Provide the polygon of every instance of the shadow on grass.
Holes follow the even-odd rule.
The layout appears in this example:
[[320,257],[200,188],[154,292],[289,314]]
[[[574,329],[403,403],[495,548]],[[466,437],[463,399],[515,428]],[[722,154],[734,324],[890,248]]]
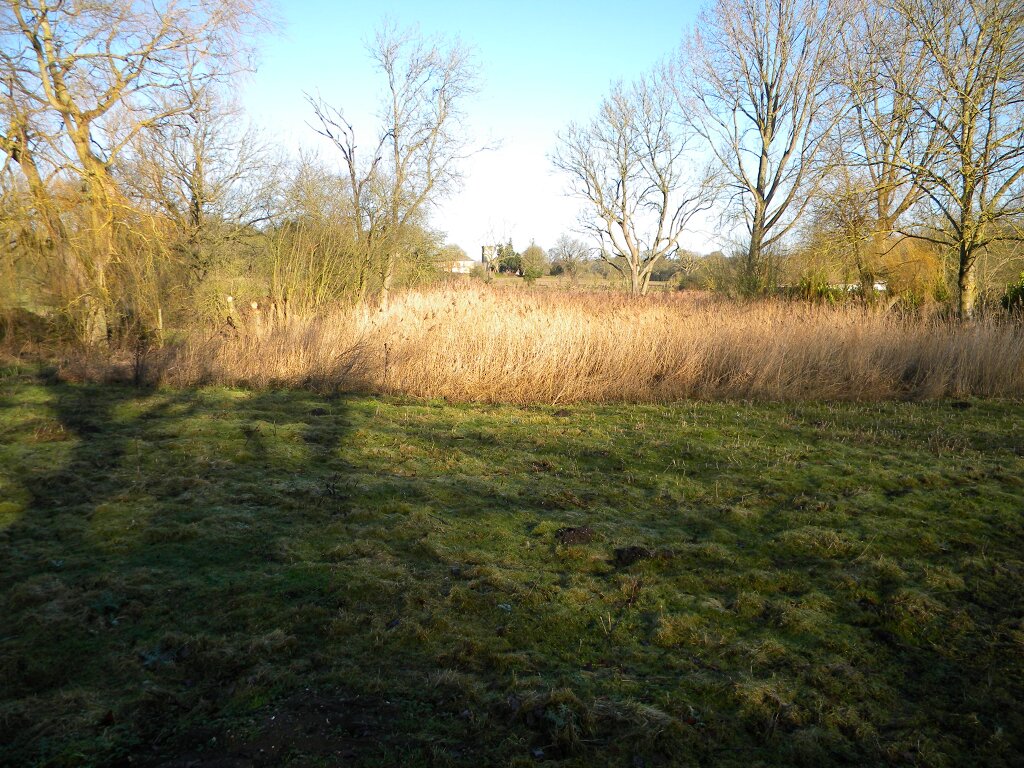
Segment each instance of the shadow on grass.
[[[345,436],[344,402],[303,395],[145,392],[125,387],[55,385],[46,390],[46,413],[22,433],[30,457],[20,483],[24,507],[3,533],[4,587],[12,621],[4,627],[2,762],[60,764],[160,763],[168,755],[200,749],[211,756],[270,765],[289,747],[332,758],[379,751],[389,726],[382,704],[350,693],[343,679],[331,681],[330,694],[297,695],[318,657],[318,639],[336,604],[327,571],[309,566],[307,549],[319,530],[346,515],[344,463],[334,457]],[[265,723],[247,720],[280,695],[295,710]],[[276,452],[268,449],[268,438],[284,431],[296,439]],[[31,448],[57,447],[51,460]],[[18,408],[16,398],[6,397],[3,407]]]
[[[939,764],[981,755],[992,765],[1012,764],[1022,739],[1019,631],[1022,530],[1008,424],[984,417],[985,451],[943,458],[921,444],[947,415],[889,410],[808,408],[807,419],[785,407],[580,408],[572,412],[317,396],[309,392],[171,391],[39,383],[26,379],[0,388],[1,488],[10,499],[0,536],[0,692],[0,763],[7,765],[273,766],[278,765],[521,765],[836,764]],[[895,418],[892,435],[875,427]],[[832,437],[817,429],[828,417]]]

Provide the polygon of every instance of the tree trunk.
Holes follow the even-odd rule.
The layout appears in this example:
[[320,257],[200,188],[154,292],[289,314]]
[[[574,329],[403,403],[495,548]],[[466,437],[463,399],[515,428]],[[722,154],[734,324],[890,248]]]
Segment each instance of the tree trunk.
[[84,327],[84,340],[91,346],[102,346],[107,343],[109,336],[109,327],[104,298],[88,294],[85,298]]
[[751,226],[750,241],[744,267],[744,273],[742,278],[744,291],[748,293],[755,293],[761,288],[759,270],[762,256],[764,233],[764,212],[759,206],[755,210]]
[[[357,284],[357,303],[362,307],[365,303],[369,285],[370,261],[369,251],[366,250],[359,269]],[[364,243],[361,247],[369,249]]]
[[635,297],[643,294],[643,282],[635,256],[631,261],[630,266],[630,294]]
[[859,242],[855,246],[858,257],[858,278],[860,282],[862,295],[868,302],[873,303],[877,297],[874,287],[880,276],[884,276],[886,272],[884,258],[891,245],[888,240],[892,230],[885,222],[880,220],[871,234],[871,245],[863,250]]
[[89,124],[83,123],[70,133],[79,159],[83,165],[87,199],[91,221],[91,241],[88,247],[91,253],[79,255],[85,260],[88,285],[84,286],[84,341],[90,344],[106,344],[109,331],[107,313],[108,298],[107,269],[114,256],[113,228],[115,189],[107,167],[92,151],[90,145]]
[[380,308],[382,312],[389,307],[391,289],[393,281],[395,267],[397,256],[393,253],[389,253],[386,258],[382,278],[382,283],[380,303]]
[[647,271],[642,275],[641,280],[640,296],[646,296],[649,290],[649,286],[651,277],[651,272]]
[[90,199],[89,204],[92,209],[92,234],[90,267],[87,271],[89,284],[85,288],[85,342],[94,345],[106,345],[109,331],[107,313],[108,296],[107,273],[108,267],[113,257],[113,241],[109,217],[111,213],[102,200]]
[[975,266],[973,256],[964,244],[960,245],[958,276],[958,315],[961,320],[968,319],[974,315],[977,293]]

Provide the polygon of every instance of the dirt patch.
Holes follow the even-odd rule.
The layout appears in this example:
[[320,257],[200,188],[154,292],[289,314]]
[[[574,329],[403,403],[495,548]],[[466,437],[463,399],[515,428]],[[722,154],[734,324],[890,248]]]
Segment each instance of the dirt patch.
[[233,730],[218,736],[194,733],[189,741],[203,740],[208,748],[189,750],[172,759],[156,763],[161,768],[262,768],[300,759],[307,759],[334,765],[345,765],[383,754],[383,748],[403,739],[394,728],[398,708],[389,701],[362,696],[338,696],[307,694],[294,696],[256,715],[246,728]]
[[636,545],[624,547],[616,548],[613,553],[613,564],[618,568],[622,568],[630,566],[642,560],[652,559],[665,560],[670,560],[674,558],[675,554],[672,550],[664,549],[656,549]]
[[562,527],[555,532],[555,537],[559,544],[566,546],[570,546],[588,544],[593,540],[595,533],[589,526]]

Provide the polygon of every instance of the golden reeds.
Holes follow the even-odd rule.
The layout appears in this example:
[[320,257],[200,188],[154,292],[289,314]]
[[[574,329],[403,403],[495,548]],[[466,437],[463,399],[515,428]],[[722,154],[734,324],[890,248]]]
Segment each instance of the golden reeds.
[[475,286],[410,292],[395,297],[385,311],[355,308],[318,316],[249,319],[237,333],[195,333],[183,343],[151,356],[148,378],[176,386],[210,383],[303,386],[350,391],[396,393],[453,400],[522,403],[559,403],[577,401],[666,401],[684,398],[725,398],[774,400],[992,396],[1024,396],[1024,331],[1019,323],[992,318],[963,324],[935,319],[912,319],[861,306],[826,307],[779,301],[737,303],[702,295],[669,294],[637,300],[606,294],[497,291]]

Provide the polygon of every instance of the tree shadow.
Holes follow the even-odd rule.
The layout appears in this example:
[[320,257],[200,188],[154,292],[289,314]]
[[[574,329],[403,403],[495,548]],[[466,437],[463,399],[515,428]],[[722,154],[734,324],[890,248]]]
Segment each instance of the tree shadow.
[[[334,455],[346,432],[345,401],[302,393],[241,393],[218,390],[154,392],[119,386],[49,384],[45,389],[47,418],[31,421],[19,437],[30,444],[18,482],[24,510],[0,535],[0,558],[7,564],[0,581],[9,620],[0,637],[5,663],[0,666],[5,709],[0,717],[0,742],[11,745],[10,754],[52,761],[79,747],[105,761],[123,752],[144,765],[222,729],[219,719],[257,708],[287,690],[301,688],[319,630],[329,618],[329,578],[323,568],[309,566],[316,532],[345,512],[346,463]],[[3,408],[19,408],[16,397],[4,396]]]
[[[733,497],[718,501],[719,474],[697,468],[728,466],[736,451],[725,438],[704,446],[691,435],[653,451],[661,435],[641,439],[626,416],[614,444],[604,428],[564,435],[570,421],[554,421],[539,431],[515,425],[525,411],[454,409],[292,391],[158,390],[38,383],[28,404],[13,390],[0,389],[0,411],[25,410],[2,435],[20,447],[5,453],[18,467],[0,476],[20,493],[18,517],[0,535],[0,745],[0,763],[207,766],[395,764],[483,765],[499,755],[526,760],[573,758],[593,764],[670,764],[680,754],[710,762],[727,752],[753,762],[785,764],[792,739],[766,739],[759,707],[776,702],[770,687],[737,704],[752,665],[743,648],[767,648],[766,686],[779,675],[830,704],[863,706],[879,689],[848,683],[835,701],[829,676],[855,673],[838,661],[815,668],[813,636],[787,635],[781,621],[804,595],[842,584],[865,595],[863,607],[843,602],[802,615],[826,622],[881,670],[871,676],[890,684],[894,669],[915,673],[900,695],[920,723],[936,692],[966,689],[985,664],[945,658],[931,647],[886,634],[885,593],[872,594],[870,563],[820,553],[818,511],[791,510],[793,498],[814,492],[788,476],[724,476]],[[1008,733],[1020,733],[1013,686],[989,685],[982,715],[1006,711]],[[1019,603],[1019,557],[1005,556],[998,591],[1009,615]],[[870,746],[829,734],[846,756],[871,763]],[[576,545],[558,539],[560,528],[591,525],[593,536]],[[668,457],[688,465],[692,482],[664,481]],[[1015,662],[1000,648],[978,645],[1009,677]],[[777,707],[767,714],[772,734],[791,728]],[[745,516],[744,499],[759,494],[763,518]],[[920,618],[932,603],[908,602],[907,615]],[[639,557],[615,559],[615,548],[632,545]],[[747,596],[749,616],[738,615],[741,592],[757,592]],[[937,622],[927,640],[948,641]],[[799,524],[800,538],[775,536]],[[973,726],[952,722],[959,739]]]

